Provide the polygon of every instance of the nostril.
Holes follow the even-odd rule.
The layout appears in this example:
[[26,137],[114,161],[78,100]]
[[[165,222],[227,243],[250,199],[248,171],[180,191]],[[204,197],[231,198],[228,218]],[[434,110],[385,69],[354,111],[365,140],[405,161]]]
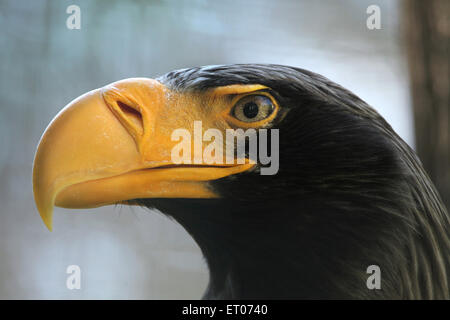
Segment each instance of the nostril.
[[118,102],[117,103],[118,107],[122,110],[122,112],[126,115],[138,118],[138,119],[142,120],[142,116],[140,112],[134,108],[133,108],[125,103],[124,103],[120,101]]
[[143,119],[142,115],[140,111],[121,101],[117,101],[117,106],[122,112],[122,116],[123,118],[128,120],[128,123],[132,124],[132,126],[136,132],[136,133],[141,134],[142,134],[143,130]]

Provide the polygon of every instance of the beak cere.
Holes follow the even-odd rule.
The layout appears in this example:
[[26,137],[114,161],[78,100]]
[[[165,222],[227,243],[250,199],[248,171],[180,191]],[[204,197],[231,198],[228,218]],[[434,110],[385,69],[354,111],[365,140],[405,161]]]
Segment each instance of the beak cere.
[[[207,182],[247,170],[254,165],[249,164],[228,166],[192,166],[174,165],[171,159],[171,149],[176,143],[171,140],[172,131],[181,126],[190,127],[189,123],[199,119],[177,119],[178,110],[173,110],[173,94],[164,85],[155,80],[143,78],[137,78],[119,81],[103,88],[86,93],[68,104],[52,121],[44,133],[38,146],[34,161],[33,174],[33,186],[36,205],[45,224],[51,231],[53,206],[69,208],[89,208],[112,204],[138,198],[208,198],[219,197],[209,187]],[[193,107],[187,105],[186,110]]]

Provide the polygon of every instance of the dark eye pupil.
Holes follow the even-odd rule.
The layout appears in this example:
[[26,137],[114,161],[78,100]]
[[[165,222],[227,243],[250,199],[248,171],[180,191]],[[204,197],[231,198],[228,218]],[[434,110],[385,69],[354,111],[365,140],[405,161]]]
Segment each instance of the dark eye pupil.
[[246,117],[251,119],[252,118],[256,117],[258,115],[259,109],[257,104],[253,102],[248,102],[250,103],[245,104],[243,108],[243,113]]

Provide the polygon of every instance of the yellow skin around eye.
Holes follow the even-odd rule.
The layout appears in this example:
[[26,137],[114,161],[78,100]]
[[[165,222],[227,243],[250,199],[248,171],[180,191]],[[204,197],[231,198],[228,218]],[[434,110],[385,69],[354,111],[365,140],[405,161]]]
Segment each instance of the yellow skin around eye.
[[[245,97],[238,101],[232,110],[233,115],[239,120],[245,122],[254,122],[261,121],[265,119],[270,116],[274,109],[274,106],[271,100],[267,97],[263,95],[259,95],[255,94],[256,95],[249,95]],[[249,103],[252,103],[258,107],[257,114],[253,117],[248,118],[245,114],[245,109]]]
[[[257,84],[252,84],[250,85],[232,85],[214,88],[209,94],[213,101],[217,101],[216,99],[222,100],[223,110],[217,116],[225,120],[230,126],[241,128],[264,128],[274,120],[279,112],[280,108],[276,100],[267,92],[262,90],[271,89],[265,86]],[[267,97],[272,102],[273,108],[272,113],[266,118],[256,121],[248,122],[237,119],[233,113],[236,104],[247,96],[253,96],[255,95]],[[227,99],[227,97],[231,97],[231,99]]]
[[[261,128],[266,126],[274,120],[279,110],[279,106],[273,97],[269,93],[259,91],[261,92],[252,92],[242,95],[237,96],[232,100],[231,107],[228,111],[228,115],[225,115],[227,121],[232,124],[238,127],[247,128]],[[267,117],[257,121],[243,121],[237,118],[233,114],[233,110],[238,102],[247,96],[251,96],[253,95],[264,96],[270,99],[272,103],[273,109],[270,115]]]

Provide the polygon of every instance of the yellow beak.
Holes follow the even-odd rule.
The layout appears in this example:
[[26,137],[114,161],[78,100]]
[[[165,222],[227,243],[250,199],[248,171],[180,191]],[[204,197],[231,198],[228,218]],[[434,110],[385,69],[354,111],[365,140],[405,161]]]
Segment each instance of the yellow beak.
[[192,166],[175,165],[171,160],[171,149],[177,143],[171,140],[171,132],[180,126],[191,127],[192,118],[186,117],[180,120],[180,110],[174,110],[173,101],[173,93],[156,80],[141,78],[123,80],[85,94],[68,104],[52,121],[42,136],[34,159],[33,178],[34,195],[37,208],[46,226],[52,230],[52,214],[54,205],[69,208],[87,208],[101,206],[138,198],[209,198],[218,197],[206,182],[247,170],[254,165],[248,163],[229,166]]

